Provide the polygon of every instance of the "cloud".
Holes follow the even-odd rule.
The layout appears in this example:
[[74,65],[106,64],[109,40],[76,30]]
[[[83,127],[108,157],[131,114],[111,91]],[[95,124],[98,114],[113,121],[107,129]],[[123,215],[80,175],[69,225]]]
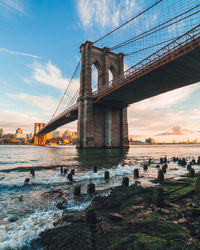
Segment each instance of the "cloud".
[[130,106],[138,110],[146,110],[148,106],[148,110],[155,109],[157,110],[162,109],[166,109],[172,107],[177,104],[181,103],[185,101],[190,97],[193,92],[199,89],[200,89],[200,85],[199,84],[195,84],[188,86],[184,87],[171,91],[161,94],[156,96],[139,102],[132,105]]
[[41,59],[41,57],[39,56],[34,55],[27,53],[15,51],[4,48],[0,48],[0,51],[10,54],[15,55],[25,56],[34,58]]
[[[192,85],[162,94],[148,99],[131,105],[128,109],[129,134],[134,135],[143,135],[142,138],[143,139],[150,136],[158,136],[157,140],[166,140],[170,141],[174,139],[172,138],[182,132],[182,136],[194,137],[197,135],[194,133],[190,133],[190,131],[197,131],[199,127],[200,119],[200,109],[192,108],[192,94],[200,88],[199,83]],[[181,108],[183,103],[190,100],[191,100],[191,108],[183,109]],[[177,129],[181,128],[181,130]]]
[[[33,78],[37,81],[46,85],[62,90],[62,91],[66,89],[70,80],[69,78],[66,78],[62,76],[62,74],[61,70],[50,62],[46,63],[48,64],[43,64],[36,62],[35,62],[32,68],[33,72]],[[79,87],[80,86],[80,82],[79,79],[74,79],[70,86],[68,93],[68,96],[70,97],[74,96],[73,95]]]
[[9,11],[10,12],[16,11],[24,14],[25,12],[23,2],[23,0],[1,0],[0,3],[0,7],[1,7],[5,10]]
[[22,101],[32,106],[38,107],[43,110],[51,111],[52,112],[56,107],[58,103],[57,100],[53,99],[53,97],[49,96],[36,96],[23,93],[14,94],[12,93],[7,93],[7,96],[13,99],[17,99]]
[[122,0],[118,3],[114,0],[77,0],[78,10],[79,17],[84,27],[86,28],[93,25],[98,25],[103,28],[107,26],[118,26],[120,22],[120,21],[127,20],[131,15],[132,17],[133,13],[138,7],[135,0],[129,1],[131,0]]
[[0,128],[5,128],[5,133],[14,133],[16,129],[20,127],[21,128],[23,129],[25,133],[28,133],[33,132],[34,121],[35,122],[42,122],[42,119],[37,116],[29,114],[21,113],[22,112],[12,111],[8,110],[0,109],[1,114],[0,119]]
[[188,129],[181,128],[180,126],[176,126],[176,127],[171,128],[171,131],[164,132],[154,135],[157,136],[161,136],[176,135],[185,135],[193,133],[194,132]]

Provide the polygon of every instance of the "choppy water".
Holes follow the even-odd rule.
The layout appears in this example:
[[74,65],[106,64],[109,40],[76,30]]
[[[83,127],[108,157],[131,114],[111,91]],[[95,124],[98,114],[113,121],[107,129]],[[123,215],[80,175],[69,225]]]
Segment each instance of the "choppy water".
[[[65,201],[66,209],[70,211],[84,210],[90,203],[93,197],[86,195],[87,185],[91,182],[95,182],[97,190],[101,191],[99,195],[109,195],[109,188],[122,184],[121,183],[123,176],[129,176],[130,183],[134,183],[133,172],[135,168],[139,169],[141,178],[138,180],[144,185],[152,185],[151,180],[157,177],[157,172],[156,165],[161,157],[167,156],[169,160],[173,157],[186,157],[189,162],[193,158],[197,159],[200,154],[200,145],[142,145],[132,146],[126,150],[112,149],[108,150],[78,150],[72,146],[65,146],[49,147],[0,145],[0,249],[21,249],[25,246],[27,250],[31,240],[37,238],[40,232],[52,227],[54,222],[60,217],[62,212],[55,207],[59,200],[51,200],[45,199],[42,195],[45,191],[59,190],[65,193],[67,197]],[[178,166],[176,162],[169,161],[166,178],[178,178],[187,172],[186,168]],[[67,167],[70,171],[73,167],[76,172],[73,185],[67,180],[66,176],[60,174],[60,165]],[[81,192],[84,194],[78,199],[73,197],[73,190],[75,185],[81,185]],[[143,170],[142,165],[152,157],[152,163],[147,172]],[[104,171],[109,170],[111,179],[108,181],[104,181]],[[35,178],[31,177],[30,170],[33,166],[35,169]],[[31,181],[28,185],[24,185],[24,180],[29,177]],[[97,166],[99,172],[93,173],[93,166]],[[200,166],[196,165],[194,167],[197,171],[200,170]]]

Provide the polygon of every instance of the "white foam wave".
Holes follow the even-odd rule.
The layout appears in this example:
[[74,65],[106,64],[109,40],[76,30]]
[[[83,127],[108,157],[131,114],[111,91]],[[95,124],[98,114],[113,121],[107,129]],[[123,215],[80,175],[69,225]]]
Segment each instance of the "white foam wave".
[[39,234],[43,231],[53,227],[53,222],[58,218],[61,216],[61,211],[50,209],[52,210],[44,211],[37,211],[33,214],[32,215],[8,224],[0,225],[0,249],[16,249],[21,247],[25,245],[29,245],[30,241],[37,238]]

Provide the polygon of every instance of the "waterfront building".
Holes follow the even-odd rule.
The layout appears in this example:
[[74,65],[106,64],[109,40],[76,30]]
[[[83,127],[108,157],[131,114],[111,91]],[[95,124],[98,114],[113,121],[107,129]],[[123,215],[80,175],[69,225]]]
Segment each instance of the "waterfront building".
[[46,134],[45,138],[46,136],[46,140],[49,140],[53,138],[54,136],[53,137],[53,132],[49,132],[51,133]]
[[151,138],[147,138],[149,139],[145,139],[145,143],[152,144],[156,143],[155,142],[155,140]]
[[0,131],[0,138],[3,138],[4,132],[3,128],[1,128]]

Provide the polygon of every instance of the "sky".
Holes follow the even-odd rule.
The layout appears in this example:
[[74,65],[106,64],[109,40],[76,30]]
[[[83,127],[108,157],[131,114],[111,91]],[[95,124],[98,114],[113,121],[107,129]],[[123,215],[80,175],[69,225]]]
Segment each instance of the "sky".
[[[14,133],[19,126],[26,133],[33,132],[34,122],[48,122],[54,112],[80,58],[80,45],[87,40],[94,41],[130,18],[143,8],[144,0],[62,0],[58,1],[52,0],[0,0],[0,102],[0,128],[4,129],[6,133]],[[129,135],[135,139],[153,138],[157,141],[180,141],[200,139],[200,83],[192,85],[169,92],[131,105],[128,110]],[[73,94],[79,85],[79,76],[77,75],[69,94]],[[76,122],[66,125],[63,129],[76,130]]]

